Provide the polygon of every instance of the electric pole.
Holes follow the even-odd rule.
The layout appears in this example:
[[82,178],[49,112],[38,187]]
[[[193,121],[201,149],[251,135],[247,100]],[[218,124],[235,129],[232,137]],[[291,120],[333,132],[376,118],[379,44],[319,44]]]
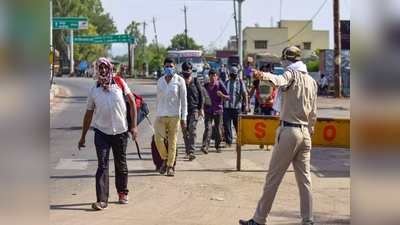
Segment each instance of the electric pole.
[[234,14],[235,24],[236,40],[236,49],[238,49],[238,33],[237,24],[236,9],[236,3],[235,1],[237,0],[233,0],[234,6]]
[[185,28],[186,42],[186,48],[188,48],[188,42],[187,27],[187,19],[186,14],[188,7],[187,8],[185,4],[184,6],[184,10],[182,11],[184,11],[185,21]]
[[153,15],[153,21],[154,29],[156,44],[157,50],[158,58],[160,58],[159,48],[158,43],[156,29],[155,20]]
[[131,59],[131,44],[132,43],[128,42],[128,71],[129,69],[128,75],[132,76],[131,75],[132,68]]
[[339,1],[340,0],[334,0],[333,4],[334,12],[334,74],[335,88],[335,92],[334,97],[337,98],[341,98],[341,43],[340,22]]
[[147,24],[145,20],[143,23],[143,42],[142,40],[143,48],[144,59],[146,62],[145,51],[145,44],[146,46],[145,37],[145,28]]
[[238,26],[239,30],[238,29],[239,37],[238,44],[238,48],[239,62],[240,60],[238,67],[239,65],[239,75],[240,79],[243,79],[243,58],[243,54],[242,49],[243,45],[243,41],[241,25],[242,21],[242,2],[243,4],[244,0],[238,0],[238,13],[239,17],[238,24],[239,22]]
[[281,23],[282,7],[282,0],[280,0],[280,13],[279,24],[279,28],[282,26],[280,25]]

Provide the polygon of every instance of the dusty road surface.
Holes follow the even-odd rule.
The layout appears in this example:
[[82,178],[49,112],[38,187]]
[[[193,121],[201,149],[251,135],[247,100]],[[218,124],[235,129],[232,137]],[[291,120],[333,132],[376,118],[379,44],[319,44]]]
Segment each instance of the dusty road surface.
[[[196,160],[189,162],[183,159],[184,154],[183,139],[180,131],[178,139],[179,155],[176,174],[173,178],[160,175],[156,172],[151,158],[150,145],[152,129],[146,120],[140,125],[138,141],[142,152],[142,161],[138,158],[133,141],[128,142],[128,156],[130,203],[126,205],[119,205],[114,183],[114,170],[112,153],[110,157],[110,191],[109,208],[102,211],[91,210],[91,204],[96,200],[95,189],[95,176],[97,161],[93,141],[93,130],[89,131],[86,140],[86,148],[80,151],[76,148],[81,132],[87,92],[93,80],[85,78],[55,78],[55,82],[65,91],[52,106],[50,121],[50,224],[83,224],[184,225],[217,224],[225,225],[238,224],[238,219],[249,219],[253,216],[258,200],[261,195],[272,151],[260,150],[257,146],[244,146],[242,156],[242,171],[236,172],[236,153],[234,148],[223,149],[223,153],[217,154],[212,147],[209,154],[205,155],[198,150],[204,129],[203,123],[198,125]],[[350,149],[313,148],[311,153],[312,179],[313,183],[315,224],[350,224]],[[299,199],[297,186],[292,167],[289,167],[277,195],[267,224],[300,224]],[[350,118],[350,101],[345,99],[336,100],[319,98],[318,114],[323,117]],[[156,88],[155,83],[146,81],[137,82],[133,79],[128,79],[128,84],[134,92],[143,96],[149,105],[151,122],[155,120]]]

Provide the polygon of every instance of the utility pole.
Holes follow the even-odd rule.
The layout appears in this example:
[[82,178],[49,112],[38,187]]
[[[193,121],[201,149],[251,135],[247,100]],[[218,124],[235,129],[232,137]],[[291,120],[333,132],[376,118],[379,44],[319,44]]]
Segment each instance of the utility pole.
[[334,12],[334,74],[335,88],[335,92],[334,97],[337,98],[341,98],[341,43],[340,22],[339,1],[340,0],[334,0],[333,4]]
[[243,43],[242,36],[242,31],[241,27],[242,19],[242,3],[245,1],[243,0],[238,0],[238,9],[239,19],[238,23],[239,23],[238,27],[239,27],[238,31],[239,35],[238,46],[238,52],[240,64],[238,70],[239,68],[240,73],[239,74],[240,79],[243,79],[243,65],[242,67],[243,62],[243,58],[242,47]]
[[238,49],[238,33],[237,24],[236,9],[236,3],[235,1],[237,0],[233,0],[234,6],[234,14],[235,24],[236,40],[237,45],[236,43],[236,49]]
[[187,19],[186,14],[188,7],[187,8],[185,4],[184,7],[184,8],[183,12],[184,10],[185,22],[185,28],[186,42],[186,46],[184,47],[188,48],[188,42],[187,27]]
[[156,29],[155,20],[153,15],[153,20],[154,30],[156,43],[157,49],[158,58],[160,58],[159,48],[158,43]]
[[142,45],[143,43],[143,49],[144,59],[146,62],[145,47],[146,43],[145,42],[145,28],[147,24],[145,20],[143,23],[143,41]]
[[280,12],[279,25],[279,29],[281,26],[281,22],[282,8],[282,0],[280,0]]

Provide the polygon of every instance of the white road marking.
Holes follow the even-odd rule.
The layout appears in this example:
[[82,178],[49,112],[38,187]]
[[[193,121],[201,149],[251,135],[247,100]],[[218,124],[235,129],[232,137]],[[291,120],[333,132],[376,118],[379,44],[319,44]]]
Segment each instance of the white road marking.
[[60,159],[59,163],[57,165],[54,169],[61,170],[86,170],[89,164],[89,161],[85,159]]

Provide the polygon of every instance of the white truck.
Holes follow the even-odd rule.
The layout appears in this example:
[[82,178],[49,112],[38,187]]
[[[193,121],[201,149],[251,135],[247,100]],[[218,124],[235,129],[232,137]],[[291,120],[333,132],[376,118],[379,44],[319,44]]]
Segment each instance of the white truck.
[[192,63],[193,66],[192,77],[197,78],[200,80],[203,79],[203,70],[205,62],[205,59],[203,55],[203,52],[199,50],[186,50],[176,49],[172,49],[167,51],[167,56],[173,59],[176,65],[176,73],[182,76],[182,64],[187,61],[191,63]]

